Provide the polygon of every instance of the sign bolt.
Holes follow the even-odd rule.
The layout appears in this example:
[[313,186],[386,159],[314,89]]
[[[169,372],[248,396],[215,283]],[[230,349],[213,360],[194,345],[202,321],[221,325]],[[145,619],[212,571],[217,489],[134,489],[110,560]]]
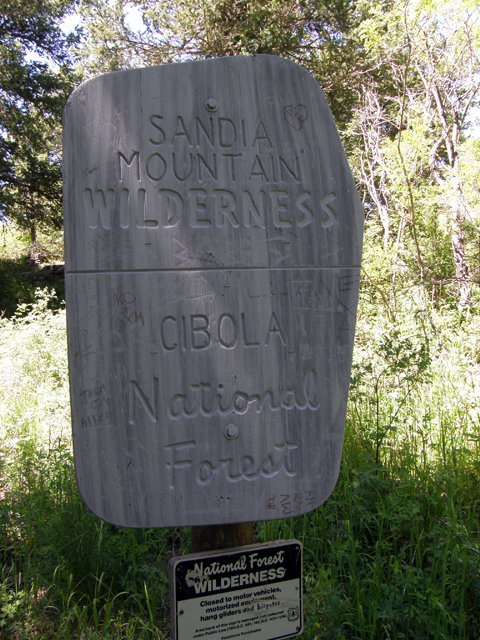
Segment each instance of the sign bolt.
[[226,438],[231,440],[237,438],[239,434],[239,430],[237,426],[232,424],[225,426],[224,434]]
[[209,98],[206,102],[206,109],[212,112],[216,111],[218,109],[218,105],[216,101],[212,98]]

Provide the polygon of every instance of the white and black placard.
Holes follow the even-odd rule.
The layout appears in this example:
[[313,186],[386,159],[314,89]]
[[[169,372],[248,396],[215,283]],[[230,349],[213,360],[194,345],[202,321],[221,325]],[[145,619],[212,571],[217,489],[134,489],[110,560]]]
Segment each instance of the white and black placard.
[[297,540],[289,540],[237,548],[225,551],[188,555],[171,560],[169,566],[173,640],[226,640],[248,637],[258,640],[279,640],[301,633],[303,626],[302,599],[302,546]]

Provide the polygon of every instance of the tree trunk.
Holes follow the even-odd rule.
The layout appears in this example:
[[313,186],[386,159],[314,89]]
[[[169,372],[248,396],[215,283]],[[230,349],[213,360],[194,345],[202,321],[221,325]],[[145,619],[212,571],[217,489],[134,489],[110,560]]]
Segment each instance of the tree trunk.
[[463,231],[461,226],[462,220],[457,209],[452,226],[451,239],[456,275],[460,297],[459,298],[459,306],[463,308],[469,305],[471,293],[471,289],[468,277],[469,273],[464,250],[464,242]]
[[469,280],[469,271],[464,249],[464,239],[463,226],[466,216],[465,204],[459,175],[458,156],[456,156],[453,168],[455,173],[455,188],[454,201],[452,205],[453,218],[452,223],[451,240],[457,281],[459,292],[459,307],[464,308],[470,304],[471,288]]

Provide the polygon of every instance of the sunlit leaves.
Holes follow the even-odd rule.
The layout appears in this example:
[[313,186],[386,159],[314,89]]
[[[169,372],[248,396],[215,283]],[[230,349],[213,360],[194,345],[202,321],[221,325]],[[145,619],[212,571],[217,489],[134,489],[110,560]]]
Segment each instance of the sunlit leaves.
[[31,232],[33,242],[38,225],[57,227],[61,225],[61,181],[59,131],[63,106],[73,84],[69,66],[69,46],[74,41],[61,31],[60,20],[71,7],[72,2],[65,0],[38,0],[32,3],[21,0],[10,0],[2,3],[0,13],[0,216],[5,220],[13,220]]

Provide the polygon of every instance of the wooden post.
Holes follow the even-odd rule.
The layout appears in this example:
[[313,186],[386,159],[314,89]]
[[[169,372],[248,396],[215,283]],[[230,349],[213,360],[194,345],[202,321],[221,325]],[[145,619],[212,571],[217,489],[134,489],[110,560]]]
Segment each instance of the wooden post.
[[253,535],[253,527],[250,521],[245,523],[240,523],[221,525],[193,526],[191,529],[192,533],[192,552],[196,553],[214,550],[230,548],[253,544],[254,540]]

